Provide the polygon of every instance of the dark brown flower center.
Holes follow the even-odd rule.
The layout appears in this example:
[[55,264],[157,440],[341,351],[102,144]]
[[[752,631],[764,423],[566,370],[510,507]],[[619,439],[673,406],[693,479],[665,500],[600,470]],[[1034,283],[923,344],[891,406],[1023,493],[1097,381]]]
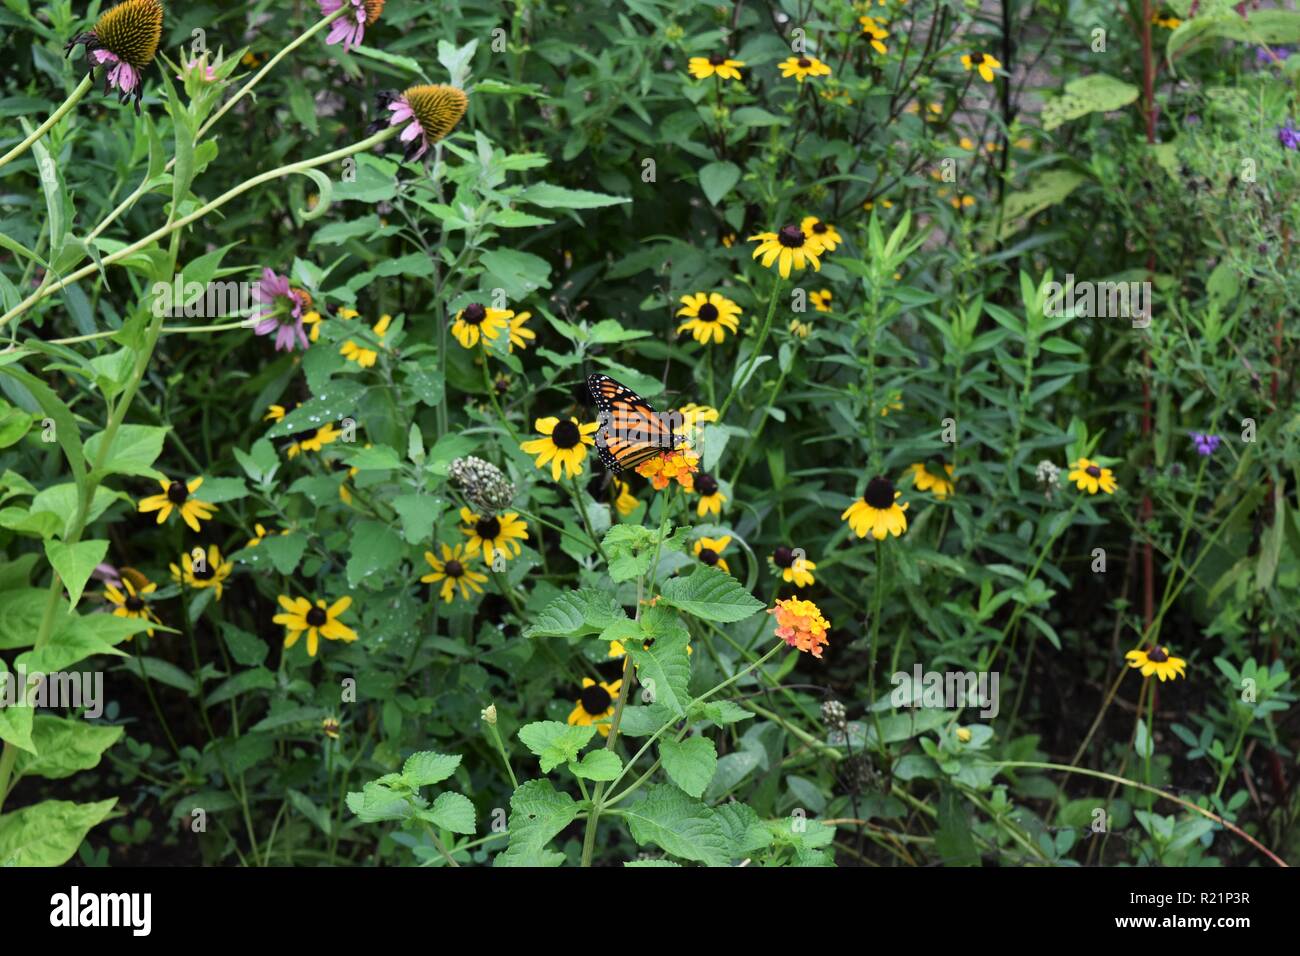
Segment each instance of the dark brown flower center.
[[183,482],[175,481],[168,486],[166,493],[167,499],[173,504],[178,506],[184,504],[188,497],[188,491],[187,487]]
[[717,320],[719,315],[718,309],[712,303],[706,303],[698,309],[698,318],[704,321],[712,322]]
[[793,225],[787,225],[780,230],[777,235],[779,243],[783,246],[790,248],[799,248],[803,246],[805,242],[805,235],[799,226]]
[[981,52],[976,52],[971,54],[970,58],[972,65],[977,66],[981,65],[985,59],[985,55]]
[[811,60],[805,57],[801,57],[797,62],[797,64],[800,68],[805,69],[809,68],[812,64]]
[[812,230],[814,233],[823,234],[827,232],[828,228],[826,224],[819,221],[813,225]]
[[488,518],[480,519],[475,526],[475,530],[479,538],[486,540],[494,540],[501,534],[501,524],[497,517],[493,516]]
[[1090,465],[1085,470],[1088,475],[1094,478],[1099,478],[1102,473],[1101,468],[1095,465]]
[[885,510],[894,505],[895,491],[892,482],[882,477],[874,477],[868,484],[863,497],[864,501],[871,507],[878,510]]
[[444,566],[444,571],[447,576],[451,578],[458,578],[464,575],[464,566],[460,561],[452,559],[446,562]]
[[597,683],[583,689],[581,694],[580,701],[582,708],[588,715],[595,716],[603,715],[609,708],[612,698],[610,694]]
[[474,303],[469,305],[462,310],[461,317],[462,321],[472,325],[479,325],[486,319],[486,309],[480,304]]
[[1153,662],[1160,663],[1167,661],[1169,656],[1163,647],[1157,646],[1151,649],[1147,654],[1148,659]]
[[553,443],[558,449],[565,450],[573,448],[582,442],[579,428],[573,421],[559,421],[554,428],[551,437]]
[[716,565],[720,559],[718,553],[714,550],[710,548],[702,548],[698,556],[701,561],[707,565],[712,566]]
[[327,615],[325,610],[319,607],[312,607],[304,617],[309,626],[319,628],[327,622]]
[[212,579],[215,574],[215,569],[210,562],[205,560],[194,565],[191,573],[193,578],[198,581],[206,581]]
[[157,0],[129,0],[106,11],[97,21],[94,32],[99,44],[136,69],[143,70],[152,62],[161,38],[163,19],[163,5]]
[[467,97],[462,90],[446,85],[417,85],[404,90],[403,98],[414,114],[425,136],[432,142],[436,142],[448,134],[460,120],[467,108]]
[[713,66],[719,66],[725,63],[727,58],[724,54],[714,54],[709,57],[709,63]]
[[141,612],[145,607],[145,601],[138,596],[133,594],[126,597],[124,602],[124,606],[128,611],[135,612]]
[[776,565],[783,568],[788,568],[792,566],[794,558],[794,554],[791,548],[784,546],[778,546],[773,553],[773,560]]
[[701,473],[695,477],[695,488],[704,496],[710,496],[716,494],[719,488],[717,480],[712,475]]

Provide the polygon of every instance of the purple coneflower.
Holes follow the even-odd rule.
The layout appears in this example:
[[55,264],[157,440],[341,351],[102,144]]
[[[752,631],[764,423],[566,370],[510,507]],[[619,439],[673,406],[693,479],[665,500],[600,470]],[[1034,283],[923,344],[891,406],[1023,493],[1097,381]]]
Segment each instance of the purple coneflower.
[[1285,125],[1277,127],[1277,136],[1280,144],[1285,148],[1289,150],[1295,150],[1300,149],[1300,130],[1295,127],[1293,118],[1288,118]]
[[[410,161],[417,159],[452,130],[463,115],[467,106],[467,95],[458,88],[446,85],[416,85],[398,94],[392,91],[384,91],[379,94],[379,109],[386,109],[391,113],[387,125],[396,126],[406,125],[399,138],[408,145],[403,159]],[[374,126],[384,125],[380,119]]]
[[74,36],[65,47],[65,54],[70,55],[74,47],[84,44],[91,73],[99,65],[111,67],[105,74],[105,91],[119,89],[121,103],[134,95],[136,110],[139,114],[142,94],[142,73],[152,63],[161,39],[163,10],[160,0],[126,0],[103,13],[96,22],[94,29]]
[[1190,435],[1195,444],[1197,453],[1203,456],[1209,456],[1213,454],[1221,442],[1221,437],[1215,434],[1191,432]]
[[311,296],[304,290],[292,288],[288,277],[279,275],[269,268],[264,268],[256,293],[258,300],[262,307],[251,319],[256,322],[254,332],[258,335],[276,334],[276,350],[292,350],[299,345],[305,351],[309,346],[303,323],[303,313],[311,308]]
[[317,0],[322,15],[327,17],[333,14],[346,4],[353,8],[349,14],[343,16],[332,24],[326,40],[327,45],[332,45],[342,42],[344,51],[348,52],[351,48],[362,44],[366,27],[373,25],[379,18],[383,10],[385,0]]

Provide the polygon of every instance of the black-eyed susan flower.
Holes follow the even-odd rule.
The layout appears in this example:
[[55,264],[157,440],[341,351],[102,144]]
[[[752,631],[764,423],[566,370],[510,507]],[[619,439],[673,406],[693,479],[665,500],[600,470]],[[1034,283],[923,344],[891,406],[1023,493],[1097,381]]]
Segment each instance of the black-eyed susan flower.
[[1168,648],[1156,645],[1147,650],[1137,649],[1128,651],[1125,656],[1130,667],[1141,671],[1141,675],[1145,678],[1155,674],[1162,682],[1186,676],[1185,671],[1186,663],[1183,659],[1170,656]]
[[703,536],[695,541],[693,547],[694,555],[705,565],[718,568],[725,572],[730,573],[729,567],[722,553],[733,539],[728,535],[716,539]]
[[783,545],[777,547],[770,557],[771,562],[786,583],[791,583],[799,587],[811,587],[815,582],[812,572],[816,567],[815,563],[807,559],[801,549],[794,549]]
[[[158,589],[156,583],[143,579],[143,585],[138,587],[129,574],[123,573],[120,582],[120,588],[111,584],[105,587],[104,596],[114,607],[113,616],[137,619],[162,624],[150,606],[148,598]],[[154,636],[154,631],[151,626],[146,632],[149,637]]]
[[716,292],[682,296],[683,307],[677,311],[676,316],[686,316],[687,320],[678,327],[678,334],[688,330],[696,340],[702,344],[716,343],[721,345],[727,331],[736,333],[738,329],[738,319],[742,311],[736,303]]
[[143,71],[149,67],[157,52],[161,38],[164,8],[159,0],[127,0],[104,12],[98,19],[93,29],[75,36],[64,46],[67,55],[78,45],[84,45],[90,72],[97,66],[109,67],[105,76],[105,90],[118,89],[121,103],[134,96],[136,112],[139,113],[142,95]]
[[807,339],[811,334],[813,329],[810,323],[803,322],[797,319],[792,319],[789,325],[789,330],[792,335],[801,339]]
[[916,488],[922,492],[932,490],[936,498],[943,501],[953,492],[955,483],[953,479],[954,466],[933,458],[930,462],[912,464],[909,468]]
[[908,507],[907,503],[898,503],[897,499],[901,494],[888,479],[877,476],[869,481],[863,496],[855,501],[842,513],[841,520],[847,520],[853,531],[861,538],[869,533],[878,540],[882,540],[888,535],[899,536],[906,531],[907,521],[904,513]]
[[[340,353],[348,360],[357,364],[363,368],[370,368],[374,366],[379,355],[375,350],[363,345],[358,345],[353,339],[348,339],[340,346]],[[372,333],[382,344],[392,320],[391,314],[383,314],[373,327]]]
[[807,77],[830,76],[832,71],[828,65],[817,58],[806,56],[792,56],[778,64],[784,78],[795,77],[801,84]]
[[994,71],[1002,68],[1001,62],[995,57],[990,54],[976,51],[971,53],[961,55],[960,62],[966,71],[976,70],[981,78],[987,83],[993,83],[995,76]]
[[488,580],[486,574],[473,570],[470,566],[470,556],[466,554],[465,544],[458,544],[453,548],[444,543],[441,547],[443,559],[439,560],[431,551],[425,551],[424,556],[432,571],[419,579],[425,583],[434,583],[441,582],[440,594],[444,602],[451,603],[458,588],[462,600],[468,600],[472,593],[481,593],[483,589],[482,584]]
[[309,341],[313,343],[318,341],[322,325],[324,320],[319,311],[312,309],[302,314],[302,323],[308,335]]
[[799,225],[790,224],[782,227],[776,232],[765,232],[749,237],[749,241],[756,241],[760,244],[754,250],[752,258],[762,258],[762,266],[769,269],[775,263],[782,278],[788,278],[792,268],[800,272],[810,263],[815,271],[820,271],[819,258],[824,248],[820,241],[805,233]]
[[588,447],[595,447],[594,436],[599,427],[599,421],[581,425],[575,417],[564,421],[556,417],[536,418],[535,429],[542,437],[520,443],[521,450],[530,455],[536,455],[536,467],[543,468],[550,462],[554,481],[560,481],[562,473],[573,479],[582,473]]
[[675,421],[673,428],[674,433],[686,436],[688,440],[694,440],[703,425],[709,423],[717,422],[719,417],[718,409],[709,406],[692,402],[682,405],[677,411],[680,420]]
[[722,54],[714,54],[707,57],[692,57],[688,60],[687,69],[691,76],[697,79],[704,79],[716,75],[719,79],[742,80],[739,68],[745,66],[744,61],[729,58]]
[[451,327],[452,334],[464,348],[469,349],[476,347],[482,339],[492,341],[498,338],[503,330],[509,329],[509,320],[514,315],[513,311],[490,308],[477,303],[472,303],[458,312]]
[[314,604],[306,597],[291,598],[286,595],[279,595],[278,602],[285,611],[274,616],[273,621],[284,626],[286,630],[284,645],[286,649],[292,648],[305,631],[307,636],[306,647],[309,657],[316,657],[320,638],[352,642],[358,639],[356,632],[337,619],[351,606],[352,598],[346,595],[328,606],[324,599],[317,599]]
[[321,720],[321,730],[324,735],[331,740],[335,740],[339,739],[341,731],[341,723],[337,717],[327,716]]
[[445,137],[461,119],[467,107],[467,96],[461,89],[447,85],[424,85],[411,86],[396,97],[389,93],[380,93],[380,108],[390,111],[389,126],[407,125],[400,135],[401,141],[407,144],[404,161],[416,161],[433,145]]
[[220,601],[223,593],[223,584],[233,571],[233,563],[223,558],[217,545],[211,544],[205,553],[200,547],[182,554],[180,567],[174,563],[169,565],[173,581],[187,587],[200,590],[208,588],[213,589],[215,598]]
[[774,633],[792,647],[818,658],[822,658],[822,648],[829,644],[827,634],[831,625],[814,602],[794,598],[779,600],[768,612],[776,617],[777,623]]
[[635,511],[640,503],[636,496],[631,493],[629,484],[617,478],[612,478],[616,494],[614,505],[620,516],[627,517]]
[[465,543],[465,555],[482,554],[484,562],[489,566],[493,564],[495,554],[500,553],[505,561],[521,554],[520,541],[529,539],[526,523],[515,512],[506,512],[499,515],[488,514],[482,517],[468,508],[462,507],[459,513],[464,524],[460,530],[468,539]]
[[342,436],[343,432],[332,423],[325,423],[324,425],[293,434],[286,452],[288,458],[293,459],[300,454],[311,453],[319,453],[325,445],[332,444]]
[[303,316],[312,311],[312,296],[305,290],[292,286],[287,276],[279,275],[268,267],[263,269],[262,275],[254,292],[260,308],[249,319],[255,334],[262,335],[275,334],[275,347],[277,351],[293,351],[295,347],[308,348],[309,342],[303,323]]
[[536,340],[536,332],[526,327],[527,323],[531,318],[531,312],[522,312],[511,316],[508,321],[509,327],[509,337],[508,350],[512,352],[514,348],[526,349],[532,341]]
[[720,490],[719,485],[715,477],[706,473],[700,473],[694,477],[694,488],[701,496],[697,506],[697,515],[702,517],[708,514],[720,515],[722,506],[727,500]]
[[668,452],[659,454],[636,466],[636,472],[641,476],[650,480],[655,489],[661,491],[668,487],[674,479],[686,492],[693,492],[695,475],[698,471],[700,456],[692,450],[683,446]]
[[[611,640],[608,653],[608,659],[620,659],[626,656],[626,647],[622,642],[615,640]],[[648,638],[642,642],[642,648],[647,651],[653,646],[654,638]],[[694,655],[692,646],[688,643],[685,648],[688,656]]]
[[1107,494],[1113,494],[1118,488],[1111,469],[1105,468],[1086,458],[1080,458],[1070,466],[1072,470],[1068,474],[1068,480],[1075,482],[1078,489],[1086,492],[1091,495],[1097,494],[1099,490]]
[[843,240],[835,227],[822,221],[818,217],[808,216],[803,219],[800,225],[801,231],[819,244],[824,251],[829,252],[833,251]]
[[889,36],[889,32],[884,28],[887,24],[882,20],[863,15],[857,18],[862,27],[862,34],[868,41],[871,47],[879,54],[886,54],[889,50],[884,42]]
[[[256,547],[269,535],[276,532],[269,531],[260,523],[254,523],[254,536],[247,541],[246,548]],[[288,530],[277,532],[280,534],[288,534]]]
[[809,292],[809,299],[817,312],[830,312],[833,295],[831,290],[827,289]]
[[345,5],[353,8],[333,23],[326,39],[327,46],[342,43],[345,52],[363,43],[366,28],[372,26],[379,18],[383,10],[385,0],[317,0],[322,15],[327,17],[336,12]]
[[193,531],[200,532],[200,522],[211,520],[217,506],[190,496],[204,483],[200,476],[187,482],[160,480],[162,493],[146,497],[138,503],[138,512],[145,513],[157,511],[157,523],[162,524],[168,520],[174,510]]
[[268,411],[263,417],[263,421],[279,422],[291,411],[298,407],[298,403],[294,403],[287,406],[278,404],[273,404],[268,407]]
[[616,705],[616,701],[621,689],[621,679],[612,683],[600,682],[584,677],[579,697],[567,720],[568,724],[574,726],[594,726],[602,736],[608,736]]
[[1151,19],[1152,24],[1170,30],[1176,30],[1182,24],[1182,20],[1166,10],[1154,12]]

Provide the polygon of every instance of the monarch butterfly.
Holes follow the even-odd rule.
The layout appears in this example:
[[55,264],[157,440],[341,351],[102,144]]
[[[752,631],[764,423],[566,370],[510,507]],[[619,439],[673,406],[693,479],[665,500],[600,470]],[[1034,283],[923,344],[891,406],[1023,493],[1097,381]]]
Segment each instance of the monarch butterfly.
[[588,389],[598,410],[600,427],[595,436],[596,447],[600,458],[607,468],[615,472],[635,467],[659,454],[672,451],[683,439],[673,431],[673,422],[681,417],[677,412],[657,413],[647,401],[629,388],[604,374],[591,374],[587,380]]

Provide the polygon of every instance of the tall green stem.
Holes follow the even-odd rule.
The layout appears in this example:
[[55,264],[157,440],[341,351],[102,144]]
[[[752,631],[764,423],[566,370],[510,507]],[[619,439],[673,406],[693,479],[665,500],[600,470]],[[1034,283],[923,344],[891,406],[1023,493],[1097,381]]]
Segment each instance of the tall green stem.
[[93,83],[93,77],[88,73],[59,108],[42,124],[0,159],[0,169],[24,153],[78,103],[90,89]]

